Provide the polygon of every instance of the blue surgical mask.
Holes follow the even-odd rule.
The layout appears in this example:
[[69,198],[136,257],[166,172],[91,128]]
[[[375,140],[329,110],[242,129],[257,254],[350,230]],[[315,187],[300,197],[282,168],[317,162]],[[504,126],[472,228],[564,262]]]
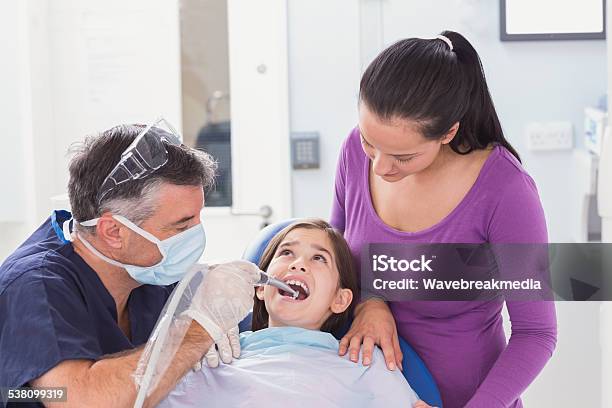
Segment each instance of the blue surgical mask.
[[[205,232],[201,223],[190,228],[165,240],[160,240],[155,236],[139,227],[121,215],[113,215],[114,218],[133,231],[151,242],[156,244],[163,259],[157,264],[150,266],[140,266],[125,264],[109,258],[102,254],[79,234],[79,238],[88,249],[101,259],[112,265],[124,268],[132,278],[143,284],[160,285],[168,285],[178,282],[199,259],[204,251],[206,240]],[[96,226],[98,218],[79,223],[84,226]]]

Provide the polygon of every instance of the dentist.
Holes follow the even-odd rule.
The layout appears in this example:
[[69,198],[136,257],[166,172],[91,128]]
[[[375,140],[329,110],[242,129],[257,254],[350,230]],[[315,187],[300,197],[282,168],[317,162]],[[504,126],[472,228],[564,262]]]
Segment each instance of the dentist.
[[[363,246],[372,243],[547,243],[547,234],[545,218],[534,181],[523,168],[517,153],[505,138],[488,89],[479,57],[470,43],[460,34],[448,31],[434,39],[404,39],[392,45],[375,58],[363,75],[360,86],[359,126],[352,131],[342,146],[337,169],[331,224],[343,232],[357,260]],[[556,345],[556,322],[554,302],[505,302],[512,325],[512,334],[506,344],[501,312],[505,300],[499,297],[487,302],[406,301],[386,303],[378,299],[365,300],[357,306],[352,327],[341,341],[339,353],[357,361],[361,349],[364,364],[370,364],[374,344],[380,345],[390,370],[400,366],[402,358],[398,340],[398,333],[414,347],[430,370],[440,390],[445,408],[483,408],[522,407],[520,395],[534,380],[550,358]]]
[[[204,202],[204,191],[212,185],[216,165],[208,154],[182,145],[172,128],[162,119],[149,126],[131,125],[118,126],[89,138],[77,149],[70,163],[69,195],[72,212],[56,211],[0,266],[0,387],[12,389],[19,387],[66,387],[67,400],[63,402],[44,402],[47,406],[70,407],[125,407],[134,405],[137,389],[132,377],[146,342],[174,285],[202,255],[206,241],[200,215]],[[160,401],[186,372],[209,350],[214,353],[214,342],[228,344],[227,334],[251,309],[255,283],[259,278],[259,268],[247,262],[233,262],[212,267],[204,279],[217,296],[207,296],[192,304],[192,312],[202,318],[192,322],[168,372],[146,402],[151,406]]]

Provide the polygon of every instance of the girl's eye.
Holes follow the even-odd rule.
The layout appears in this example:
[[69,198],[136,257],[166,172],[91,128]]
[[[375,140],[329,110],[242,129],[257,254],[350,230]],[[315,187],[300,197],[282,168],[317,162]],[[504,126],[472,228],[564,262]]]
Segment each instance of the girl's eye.
[[189,227],[187,226],[182,227],[176,228],[177,231],[182,232],[186,231]]
[[279,251],[279,256],[291,255],[291,251],[287,249],[286,249]]
[[320,255],[316,255],[312,258],[318,261],[326,263],[327,261],[324,256]]

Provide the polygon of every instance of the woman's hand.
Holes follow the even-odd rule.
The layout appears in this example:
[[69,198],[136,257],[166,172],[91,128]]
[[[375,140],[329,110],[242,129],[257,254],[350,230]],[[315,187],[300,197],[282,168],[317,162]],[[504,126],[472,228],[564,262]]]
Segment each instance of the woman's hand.
[[339,350],[339,355],[344,356],[348,350],[350,360],[354,362],[358,361],[360,349],[363,343],[362,362],[365,366],[371,364],[374,345],[379,345],[383,352],[388,369],[393,371],[397,367],[402,368],[402,362],[403,356],[399,345],[399,341],[395,322],[390,310],[386,303],[380,299],[370,299],[357,306],[355,313],[355,318],[349,331],[341,340]]

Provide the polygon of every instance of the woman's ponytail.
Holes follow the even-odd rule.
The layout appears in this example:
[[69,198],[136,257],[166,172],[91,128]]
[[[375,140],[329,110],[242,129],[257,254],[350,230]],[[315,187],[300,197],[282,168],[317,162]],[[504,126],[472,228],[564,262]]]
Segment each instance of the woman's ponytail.
[[481,61],[476,51],[467,39],[458,33],[450,31],[444,31],[441,35],[449,39],[452,43],[458,62],[470,84],[470,96],[467,110],[464,115],[458,133],[450,144],[454,151],[458,151],[464,146],[469,146],[469,151],[483,148],[492,143],[502,145],[508,150],[520,161],[520,157],[516,151],[504,137],[503,131],[489,91]]

